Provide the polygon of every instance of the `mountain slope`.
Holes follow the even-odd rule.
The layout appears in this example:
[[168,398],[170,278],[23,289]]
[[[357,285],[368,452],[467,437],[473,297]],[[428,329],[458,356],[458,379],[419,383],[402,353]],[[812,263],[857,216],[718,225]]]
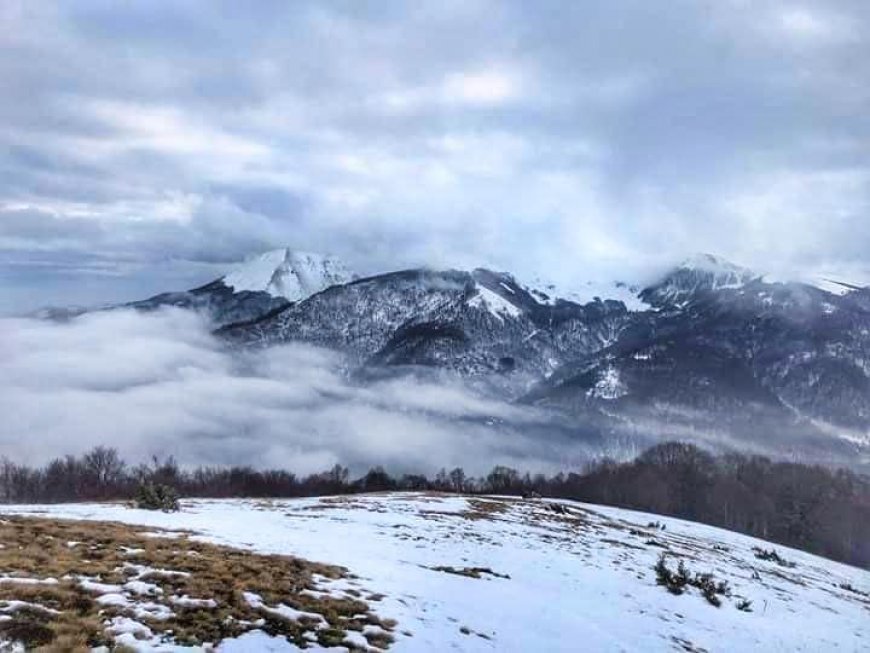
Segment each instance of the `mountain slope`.
[[333,287],[267,317],[244,324],[231,325],[221,330],[222,335],[240,345],[267,345],[300,340],[345,351],[360,364],[398,366],[409,365],[447,368],[465,374],[515,373],[533,379],[548,375],[566,359],[586,354],[612,342],[630,317],[628,311],[620,302],[596,302],[583,306],[560,300],[544,305],[509,275],[480,269],[471,272],[457,271],[408,270],[372,277]]
[[[659,516],[573,502],[422,494],[382,494],[298,500],[244,501],[185,501],[181,513],[165,514],[103,504],[4,507],[3,512],[92,520],[113,520],[155,528],[180,528],[194,531],[199,539],[265,554],[288,554],[346,567],[353,578],[338,582],[318,579],[317,596],[374,598],[378,616],[397,620],[391,651],[461,650],[466,651],[687,650],[792,651],[863,650],[870,636],[870,573],[721,529]],[[715,608],[694,586],[675,596],[658,583],[654,568],[661,553],[672,570],[682,561],[692,573],[712,573],[714,583],[728,583]],[[228,641],[226,650],[295,650],[284,640],[253,632],[241,643]]]
[[[627,329],[616,344],[565,366],[543,382],[526,398],[540,406],[570,411],[580,416],[599,411],[666,437],[729,441],[741,447],[763,444],[766,452],[785,452],[814,459],[866,464],[870,459],[870,313],[860,290],[841,296],[801,283],[770,283],[753,274],[724,265],[724,273],[704,268],[696,273],[684,267],[641,294],[658,307],[641,328]],[[617,389],[603,394],[597,390],[603,386]]]
[[650,310],[630,311],[622,302],[597,300],[581,306],[520,283],[509,274],[479,269],[471,272],[410,270],[371,277],[331,288],[261,318],[223,328],[220,334],[240,346],[263,346],[298,340],[345,351],[358,369],[436,368],[490,380],[497,393],[572,415],[578,421],[615,434],[703,439],[709,444],[747,446],[766,453],[788,452],[817,459],[866,463],[870,458],[870,304],[863,289],[839,295],[802,283],[771,283],[749,270],[706,254],[686,261],[638,294]]

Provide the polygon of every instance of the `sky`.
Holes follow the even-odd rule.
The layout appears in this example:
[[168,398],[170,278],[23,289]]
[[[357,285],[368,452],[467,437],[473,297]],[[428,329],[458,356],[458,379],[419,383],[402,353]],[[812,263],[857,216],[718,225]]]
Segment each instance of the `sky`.
[[543,275],[567,284],[667,265],[695,252],[712,252],[767,273],[797,274],[811,270],[848,280],[863,278],[870,266],[870,4],[864,0],[718,0],[521,2],[475,0],[288,2],[187,1],[152,2],[4,0],[0,13],[0,314],[22,313],[42,305],[87,304],[135,299],[208,281],[248,255],[281,246],[337,254],[362,273],[414,266],[493,267],[522,276]]

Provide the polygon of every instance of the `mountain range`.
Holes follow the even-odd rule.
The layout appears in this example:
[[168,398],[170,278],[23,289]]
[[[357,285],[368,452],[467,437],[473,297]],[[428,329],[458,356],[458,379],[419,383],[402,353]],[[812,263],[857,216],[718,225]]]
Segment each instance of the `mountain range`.
[[363,382],[368,375],[446,373],[474,383],[475,387],[504,399],[550,411],[562,427],[597,431],[601,437],[693,439],[710,444],[861,466],[870,465],[870,288],[828,281],[820,287],[806,283],[774,281],[710,254],[697,255],[678,264],[644,288],[613,283],[611,295],[583,302],[548,285],[526,284],[508,273],[489,270],[402,270],[360,278],[337,258],[281,249],[258,256],[209,284],[188,291],[170,292],[123,306],[149,311],[167,305],[200,310],[214,322],[215,333],[235,347],[264,347],[290,342],[304,342],[344,352],[352,372]]

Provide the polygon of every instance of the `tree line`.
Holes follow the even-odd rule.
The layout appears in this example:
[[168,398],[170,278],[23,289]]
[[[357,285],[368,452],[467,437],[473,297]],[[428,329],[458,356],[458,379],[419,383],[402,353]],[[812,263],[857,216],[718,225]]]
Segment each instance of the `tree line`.
[[143,485],[167,485],[184,497],[219,498],[283,498],[388,491],[432,491],[457,493],[555,497],[622,507],[692,520],[733,530],[870,569],[870,478],[853,472],[735,453],[713,455],[691,444],[672,442],[653,446],[632,461],[620,463],[606,458],[591,464],[581,471],[548,475],[523,473],[510,467],[498,466],[484,477],[471,477],[461,468],[443,470],[431,477],[419,474],[392,475],[379,466],[356,478],[351,478],[348,468],[340,465],[320,473],[300,477],[286,470],[260,470],[243,466],[182,468],[172,458],[152,460],[149,464],[129,466],[114,448],[98,447],[81,456],[65,456],[40,467],[22,466],[4,458],[0,463],[0,501],[7,503],[41,503],[102,500],[130,500]]

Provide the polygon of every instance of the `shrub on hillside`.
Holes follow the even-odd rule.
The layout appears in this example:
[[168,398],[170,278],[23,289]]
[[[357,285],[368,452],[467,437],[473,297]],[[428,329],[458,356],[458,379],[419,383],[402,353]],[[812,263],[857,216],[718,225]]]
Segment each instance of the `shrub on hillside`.
[[667,556],[663,552],[659,557],[654,569],[655,569],[658,584],[663,586],[671,593],[677,595],[681,595],[684,591],[690,580],[689,574],[682,560],[678,562],[678,567],[676,571],[671,570],[667,565]]
[[160,510],[166,512],[174,512],[180,510],[178,495],[174,488],[170,486],[162,484],[144,483],[138,489],[134,500],[137,508],[151,510]]
[[787,560],[778,554],[776,550],[772,549],[768,550],[757,547],[753,547],[753,551],[756,558],[766,561],[773,562],[780,566],[788,568],[792,568],[796,567],[796,563]]
[[671,593],[677,595],[682,595],[688,586],[696,587],[710,604],[716,607],[721,607],[720,595],[726,596],[730,594],[730,589],[726,581],[716,582],[712,573],[696,573],[692,575],[682,560],[678,561],[676,572],[667,566],[667,554],[663,552],[659,557],[654,569],[656,573],[657,583],[663,586]]

